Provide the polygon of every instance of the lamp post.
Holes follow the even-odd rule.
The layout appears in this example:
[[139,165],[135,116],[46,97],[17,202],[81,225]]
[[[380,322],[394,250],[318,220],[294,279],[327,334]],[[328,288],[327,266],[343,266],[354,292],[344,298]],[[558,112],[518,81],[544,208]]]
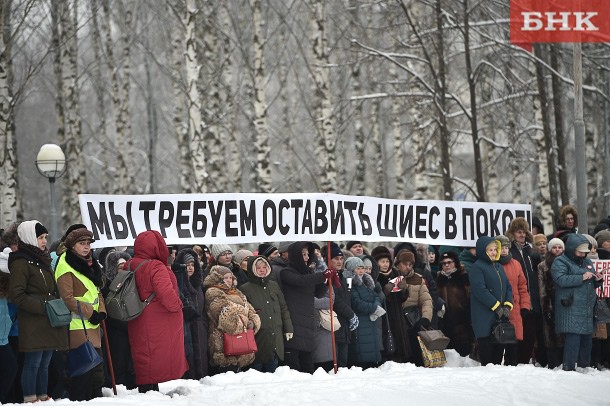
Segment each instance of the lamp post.
[[35,163],[40,174],[48,178],[50,186],[51,214],[51,240],[58,237],[57,226],[57,214],[55,196],[55,180],[64,174],[66,167],[66,159],[61,147],[55,144],[44,144],[39,151]]

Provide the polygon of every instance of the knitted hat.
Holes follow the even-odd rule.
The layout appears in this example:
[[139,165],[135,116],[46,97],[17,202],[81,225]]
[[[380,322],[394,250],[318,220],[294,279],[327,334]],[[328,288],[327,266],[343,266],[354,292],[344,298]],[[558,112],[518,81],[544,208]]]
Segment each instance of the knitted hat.
[[280,254],[287,252],[289,247],[292,243],[293,242],[287,241],[280,243],[279,247],[278,245],[278,250]]
[[44,234],[48,234],[48,230],[40,223],[36,223],[35,228],[36,237],[38,237]]
[[[234,260],[237,264],[241,264],[246,258],[253,256],[253,253],[250,251],[245,249],[241,249],[236,252],[234,256]],[[261,255],[263,254],[258,254]]]
[[195,262],[195,258],[190,253],[186,253],[183,258],[183,260],[184,264],[193,263]]
[[349,241],[346,245],[346,249],[351,250],[351,249],[354,245],[358,244],[362,245],[363,244],[359,241]]
[[344,267],[346,271],[350,272],[354,272],[356,268],[365,266],[363,260],[358,257],[349,257],[345,262]]
[[398,264],[399,263],[405,263],[410,262],[411,264],[415,264],[415,259],[414,255],[411,251],[407,249],[404,249],[399,252],[395,262]]
[[70,232],[66,237],[64,243],[67,249],[72,249],[77,242],[90,240],[88,241],[94,242],[93,233],[85,228],[77,228]]
[[499,235],[495,237],[496,240],[500,242],[502,247],[510,247],[511,245],[509,238],[503,235]]
[[543,234],[538,234],[534,235],[534,245],[538,245],[538,243],[543,242],[546,244],[547,242],[547,237]]
[[1,252],[0,253],[0,272],[6,273],[9,274],[10,272],[8,266],[8,259],[10,252],[11,254],[11,248],[7,247]]
[[343,257],[344,256],[343,252],[339,246],[339,245],[333,242],[331,242],[331,258],[339,257]]
[[217,261],[219,256],[225,252],[227,251],[232,252],[232,251],[229,245],[223,244],[214,244],[210,246],[210,252],[215,260]]
[[610,230],[601,230],[603,231],[599,231],[595,236],[596,242],[597,240],[598,247],[602,247],[602,244],[605,242],[610,240]]
[[274,251],[278,250],[277,247],[276,247],[271,244],[265,243],[263,243],[258,245],[258,255],[263,255],[261,256],[269,257]]
[[559,245],[565,250],[565,245],[563,241],[561,239],[557,238],[552,238],[549,242],[547,246],[548,250],[550,251],[554,246]]
[[384,246],[377,246],[372,250],[371,255],[375,260],[379,261],[379,259],[383,258],[387,258],[391,263],[392,257],[392,256],[388,248]]
[[365,267],[372,268],[372,263],[370,259],[366,257],[362,258],[363,263]]

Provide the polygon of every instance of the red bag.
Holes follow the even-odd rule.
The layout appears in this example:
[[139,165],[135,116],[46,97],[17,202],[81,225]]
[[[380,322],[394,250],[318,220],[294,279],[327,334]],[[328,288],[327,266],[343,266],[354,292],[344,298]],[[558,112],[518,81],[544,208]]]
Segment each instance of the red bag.
[[254,337],[254,333],[253,329],[246,329],[244,332],[233,335],[227,333],[223,333],[224,351],[225,356],[236,356],[257,353],[257,345]]

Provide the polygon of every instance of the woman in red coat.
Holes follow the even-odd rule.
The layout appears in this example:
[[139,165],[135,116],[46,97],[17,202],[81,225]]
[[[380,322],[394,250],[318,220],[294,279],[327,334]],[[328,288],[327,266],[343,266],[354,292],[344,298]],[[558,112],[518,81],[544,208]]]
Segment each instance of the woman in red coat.
[[188,369],[188,365],[185,354],[182,304],[175,276],[167,264],[168,248],[159,231],[149,230],[138,235],[134,243],[134,258],[127,263],[130,270],[135,270],[138,265],[147,260],[134,274],[140,299],[144,300],[154,292],[155,296],[139,317],[128,322],[129,338],[137,383],[139,391],[158,390],[158,383],[181,378]]
[[[525,277],[520,263],[511,257],[510,248],[511,244],[508,237],[501,235],[495,238],[501,243],[501,254],[499,262],[503,267],[508,280],[511,286],[513,295],[513,306],[509,316],[509,320],[515,329],[515,334],[517,341],[523,341],[523,330],[522,315],[531,312],[531,302]],[[518,353],[517,344],[511,344],[506,346],[506,351],[503,364],[508,365],[516,366]]]

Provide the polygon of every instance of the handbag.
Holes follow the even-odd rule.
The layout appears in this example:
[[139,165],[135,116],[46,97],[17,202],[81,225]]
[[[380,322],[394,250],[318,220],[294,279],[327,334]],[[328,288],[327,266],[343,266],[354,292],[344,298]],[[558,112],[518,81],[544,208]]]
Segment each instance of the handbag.
[[443,350],[431,350],[427,348],[424,342],[420,336],[417,337],[421,350],[424,367],[428,368],[441,367],[447,363],[445,354]]
[[53,299],[45,302],[45,308],[47,316],[52,327],[63,327],[69,325],[71,321],[71,314],[69,310],[62,299]]
[[403,311],[404,316],[407,322],[409,328],[411,328],[415,326],[419,322],[421,318],[421,314],[418,306],[409,306],[411,307],[404,308]]
[[[390,326],[389,322],[389,318],[386,311],[384,316],[386,324],[386,331],[384,344],[384,348],[385,354],[389,356],[393,355],[396,351],[396,344]],[[388,306],[384,304],[384,309]]]
[[254,336],[254,332],[253,329],[245,329],[245,327],[243,332],[236,334],[223,333],[224,356],[237,356],[256,353],[258,349]]
[[72,349],[67,352],[66,363],[67,375],[70,377],[74,377],[82,375],[88,372],[103,362],[100,355],[89,340],[89,339],[80,307],[80,304],[77,300],[77,305],[81,321],[82,321],[83,327],[85,333],[86,341],[81,345],[75,349]]
[[444,335],[444,333],[440,330],[423,330],[418,332],[418,336],[422,339],[428,349],[433,351],[436,350],[442,350],[446,349],[450,341],[450,339]]
[[513,344],[517,342],[516,340],[515,329],[513,325],[509,321],[505,320],[499,320],[492,326],[491,335],[494,342],[501,344]]
[[610,308],[609,308],[605,298],[598,298],[596,303],[595,312],[595,319],[597,324],[601,324],[610,323]]
[[[319,309],[320,322],[320,326],[326,330],[331,331],[331,318],[329,309]],[[333,310],[332,314],[333,320],[333,325],[334,331],[340,330],[341,326],[337,315]]]
[[[45,310],[51,326],[54,327],[63,327],[69,325],[71,321],[71,314],[69,310],[62,299],[57,299],[53,298],[53,299],[45,301]],[[44,276],[42,269],[38,268],[41,275],[48,292],[48,285]],[[51,297],[50,292],[49,295]]]

